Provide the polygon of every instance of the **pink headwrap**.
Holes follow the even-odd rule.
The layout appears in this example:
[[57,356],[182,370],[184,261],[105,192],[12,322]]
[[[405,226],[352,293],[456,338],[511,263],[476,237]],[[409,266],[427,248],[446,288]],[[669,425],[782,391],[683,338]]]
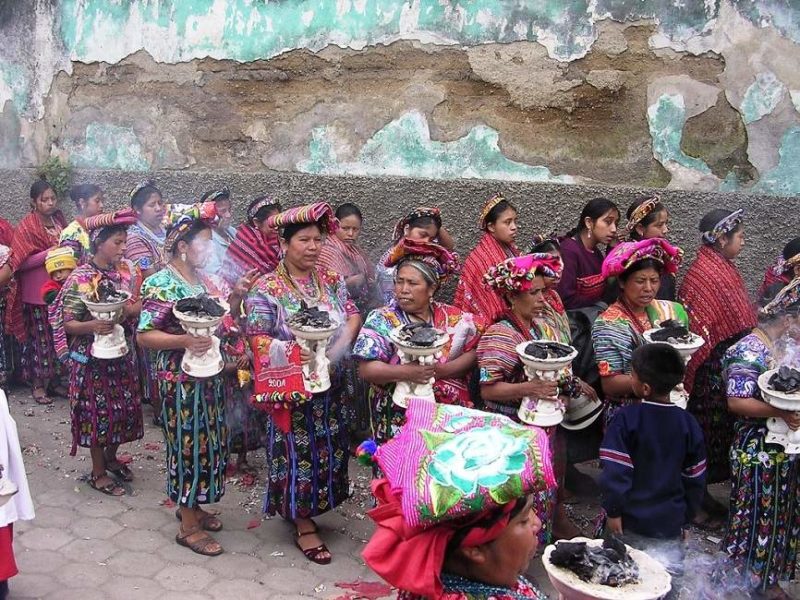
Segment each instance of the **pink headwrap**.
[[493,288],[501,292],[524,292],[530,290],[533,280],[537,275],[555,279],[559,278],[563,269],[563,264],[560,258],[546,253],[535,253],[516,257],[512,257],[490,268],[484,276],[484,280]]
[[318,224],[326,234],[333,234],[339,229],[339,223],[330,204],[323,202],[318,202],[302,206],[290,208],[274,215],[270,216],[267,221],[268,226],[280,229],[293,224]]
[[641,260],[652,259],[663,264],[665,272],[672,274],[677,272],[683,257],[683,251],[679,248],[672,245],[663,238],[652,238],[638,241],[623,242],[614,247],[604,260],[601,273],[604,278],[617,277],[623,273],[630,267]]

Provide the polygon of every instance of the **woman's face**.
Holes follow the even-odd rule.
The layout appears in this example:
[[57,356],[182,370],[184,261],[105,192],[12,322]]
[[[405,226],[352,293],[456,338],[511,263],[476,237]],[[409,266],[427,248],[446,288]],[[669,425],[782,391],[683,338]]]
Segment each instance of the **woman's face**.
[[509,245],[515,243],[517,232],[517,211],[512,208],[508,208],[500,214],[495,222],[488,224],[487,228],[491,235],[500,242]]
[[514,294],[511,298],[511,304],[513,312],[521,318],[525,322],[531,322],[535,316],[539,315],[546,305],[543,294],[545,287],[545,282],[543,276],[536,276],[532,282],[532,287],[527,291]]
[[524,575],[538,548],[538,534],[543,524],[532,508],[533,499],[529,496],[525,506],[519,514],[512,518],[499,537],[487,545],[485,565],[482,565],[481,571],[485,571],[492,580],[488,581],[486,576],[482,577],[485,583],[513,588],[516,584],[520,576]]
[[34,210],[42,216],[51,216],[57,209],[57,199],[54,191],[52,188],[48,188],[37,198],[32,200],[31,203]]
[[312,224],[296,232],[289,241],[281,239],[281,246],[286,260],[296,268],[302,271],[310,271],[315,267],[323,244],[323,236],[320,229],[317,225]]
[[661,208],[655,215],[655,220],[645,227],[640,224],[636,226],[636,229],[642,239],[662,238],[666,238],[669,231],[669,214],[666,208]]
[[276,241],[278,236],[278,232],[277,228],[269,226],[268,223],[270,217],[280,212],[276,209],[268,213],[266,217],[261,221],[255,221],[255,226],[268,240],[272,241]]
[[79,199],[79,205],[81,212],[84,217],[90,217],[95,216],[103,212],[104,204],[104,196],[102,191],[101,191],[87,199]]
[[340,226],[335,235],[343,242],[350,244],[355,244],[360,234],[362,222],[360,218],[356,215],[350,215],[340,220]]
[[151,229],[155,229],[160,227],[166,211],[164,203],[161,194],[157,193],[152,193],[144,203],[141,208],[136,210],[139,220]]
[[105,263],[111,265],[115,265],[119,263],[124,256],[126,248],[127,232],[117,232],[98,245],[96,249],[95,256]]
[[595,220],[587,218],[587,227],[593,239],[599,243],[607,245],[612,243],[616,239],[617,233],[617,229],[620,216],[618,209],[611,209]]
[[219,200],[215,202],[216,212],[219,218],[218,227],[224,229],[230,226],[232,219],[232,205],[230,200]]
[[431,242],[438,236],[438,229],[434,223],[423,227],[412,227],[406,226],[405,230],[405,237],[416,241]]
[[724,235],[720,240],[720,249],[723,256],[731,260],[735,259],[741,252],[745,245],[745,234],[744,227],[740,225],[734,232]]
[[634,308],[643,308],[649,305],[656,296],[660,286],[661,274],[654,268],[646,268],[633,273],[624,281],[620,278],[619,283],[624,298],[628,305]]
[[186,254],[186,262],[195,269],[201,270],[208,264],[213,252],[212,237],[212,233],[210,229],[204,229],[194,236],[192,240],[187,243],[183,241],[178,243],[178,250],[181,255]]
[[394,290],[397,303],[402,310],[408,313],[416,313],[428,306],[435,292],[435,286],[425,279],[420,271],[414,267],[409,265],[403,265],[396,271]]

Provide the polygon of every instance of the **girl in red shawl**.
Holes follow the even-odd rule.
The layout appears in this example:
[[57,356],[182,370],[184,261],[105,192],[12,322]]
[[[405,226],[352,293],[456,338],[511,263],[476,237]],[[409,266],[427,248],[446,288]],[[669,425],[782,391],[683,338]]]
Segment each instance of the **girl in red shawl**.
[[61,381],[64,371],[55,353],[52,331],[49,324],[47,307],[40,293],[41,287],[49,277],[44,265],[48,250],[58,244],[60,234],[66,223],[62,214],[57,208],[57,198],[51,185],[42,179],[33,183],[30,191],[31,211],[19,224],[13,236],[9,264],[17,279],[17,286],[9,294],[9,309],[6,313],[6,326],[22,344],[21,370],[22,378],[31,384],[33,399],[40,404],[49,404],[53,401],[47,396],[48,385],[57,395],[66,396],[67,391]]
[[466,258],[456,290],[453,304],[463,310],[483,317],[487,323],[494,323],[506,310],[506,305],[501,295],[486,283],[484,276],[488,269],[507,259],[519,255],[515,243],[517,232],[517,209],[500,194],[496,194],[489,199],[482,209],[478,225],[484,232],[476,247]]
[[262,196],[253,200],[248,207],[246,215],[247,221],[238,227],[234,238],[227,250],[224,261],[222,274],[229,283],[233,283],[251,269],[257,269],[261,275],[273,272],[281,258],[280,245],[277,230],[268,225],[268,218],[282,211],[278,202],[266,196]]
[[784,248],[781,254],[771,266],[767,270],[763,282],[759,291],[759,297],[762,299],[771,295],[769,290],[774,287],[779,289],[789,284],[792,280],[800,275],[800,237],[791,240]]
[[[740,253],[744,245],[743,210],[715,209],[706,214],[699,223],[703,244],[686,274],[678,295],[690,318],[691,330],[704,338],[706,343],[693,356],[687,367],[684,385],[689,394],[688,408],[700,423],[706,443],[708,468],[706,481],[710,484],[726,480],[730,473],[728,453],[733,439],[735,418],[727,409],[726,383],[723,375],[722,360],[727,350],[756,326],[756,314],[740,274],[733,261]],[[710,526],[714,516],[721,518],[727,511],[707,494],[703,506],[705,514],[696,515],[696,524]]]

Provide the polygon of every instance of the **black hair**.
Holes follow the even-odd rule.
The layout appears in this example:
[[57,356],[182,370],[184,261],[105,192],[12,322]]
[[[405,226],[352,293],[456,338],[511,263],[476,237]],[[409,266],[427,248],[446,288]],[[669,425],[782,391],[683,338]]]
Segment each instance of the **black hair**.
[[255,226],[257,222],[262,222],[272,214],[279,212],[281,212],[281,206],[279,202],[275,201],[266,204],[257,210],[255,214],[251,215],[251,211],[256,205],[265,200],[270,200],[270,196],[259,196],[251,201],[247,208],[248,222],[251,226]]
[[318,223],[294,223],[285,226],[281,230],[280,234],[283,239],[288,242],[292,239],[293,236],[297,234],[301,230],[313,226],[317,227],[320,233],[323,233],[323,227]]
[[631,368],[641,382],[650,386],[655,394],[662,396],[670,393],[683,379],[685,371],[685,363],[677,350],[668,343],[650,343],[639,347],[633,353],[631,360]]
[[39,198],[48,190],[54,190],[53,186],[44,178],[35,180],[30,189],[30,196],[31,200],[35,200]]
[[131,198],[131,207],[136,210],[140,210],[148,200],[152,194],[157,194],[163,197],[159,188],[152,182],[148,182],[147,184],[139,188]]
[[79,184],[72,187],[69,192],[69,196],[76,206],[78,206],[80,200],[87,200],[103,191],[97,184]]
[[116,224],[104,227],[97,236],[97,237],[92,240],[90,249],[92,253],[96,252],[98,246],[116,234],[122,232],[127,233],[127,225]]
[[597,220],[609,211],[614,210],[620,212],[618,206],[612,200],[602,197],[592,198],[583,208],[576,227],[567,233],[567,237],[572,237],[578,234],[587,228],[585,222],[586,218]]
[[[645,228],[655,222],[658,216],[662,211],[666,211],[667,207],[659,200],[654,207],[636,226],[640,225]],[[652,198],[652,196],[643,196],[632,203],[629,207],[626,213],[626,219],[630,220],[635,210],[639,208],[643,204]],[[642,239],[641,235],[636,230],[635,226],[630,232],[631,239],[637,241]]]
[[[704,233],[713,231],[713,230],[722,220],[731,215],[734,211],[718,208],[710,211],[703,216],[699,224],[699,230]],[[725,235],[729,236],[741,230],[744,225],[740,222]],[[704,238],[703,242],[708,245],[713,245]]]
[[204,202],[211,196],[215,194],[219,194],[214,198],[213,202],[226,201],[231,201],[231,193],[227,187],[224,187],[220,189],[215,189],[206,191],[201,197],[200,201]]
[[486,216],[484,221],[485,225],[494,224],[505,211],[510,209],[517,213],[519,212],[513,204],[506,200],[501,200],[498,204],[493,207]]
[[627,268],[623,273],[619,275],[619,279],[625,282],[632,275],[637,272],[650,268],[654,269],[661,275],[664,270],[664,264],[660,261],[650,258],[646,258],[636,262]]
[[440,217],[431,215],[420,215],[414,217],[407,222],[407,226],[409,230],[416,228],[426,228],[432,225],[436,227],[437,231],[441,229],[442,223]]
[[785,246],[782,253],[784,260],[788,260],[800,253],[800,237],[797,237],[788,242]]
[[359,221],[363,221],[363,217],[361,212],[358,206],[352,203],[344,203],[337,208],[335,214],[336,218],[341,220],[350,216],[354,216],[358,217]]
[[560,247],[557,241],[550,239],[546,239],[541,241],[530,246],[527,254],[544,253],[556,252],[560,252]]
[[[800,315],[800,301],[791,306],[774,314],[768,314],[759,309],[757,316],[758,323],[762,325],[767,325],[780,318],[787,315],[792,316],[796,316]],[[776,282],[767,288],[759,300],[758,307],[762,309],[778,296],[778,294],[788,285],[781,282]]]
[[[496,509],[480,521],[471,523],[461,528],[457,529],[447,546],[445,556],[450,557],[459,547],[471,530],[478,527],[488,529],[499,521],[505,515],[502,509]],[[513,519],[520,514],[527,504],[528,500],[528,496],[521,496],[514,501],[514,505],[509,514],[509,521]]]

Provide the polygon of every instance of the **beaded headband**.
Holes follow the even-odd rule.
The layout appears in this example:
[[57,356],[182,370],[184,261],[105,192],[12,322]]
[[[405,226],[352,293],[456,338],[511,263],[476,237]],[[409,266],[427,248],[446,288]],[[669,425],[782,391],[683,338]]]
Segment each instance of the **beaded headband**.
[[479,225],[480,229],[485,230],[487,226],[486,220],[490,212],[499,204],[505,200],[505,199],[502,193],[496,193],[487,200],[482,209],[479,218]]
[[156,187],[155,182],[151,179],[143,181],[136,185],[130,192],[129,196],[131,200],[143,189],[147,187]]
[[660,196],[656,195],[641,203],[633,212],[626,225],[626,229],[629,233],[649,215],[661,205],[661,201]]
[[248,220],[252,222],[255,218],[257,214],[260,210],[266,206],[273,205],[277,207],[279,211],[280,210],[278,202],[273,199],[274,198],[266,197],[260,200],[248,209],[247,214]]
[[722,219],[715,225],[713,229],[702,233],[702,238],[706,243],[713,244],[721,237],[731,232],[743,221],[744,209],[738,209]]

